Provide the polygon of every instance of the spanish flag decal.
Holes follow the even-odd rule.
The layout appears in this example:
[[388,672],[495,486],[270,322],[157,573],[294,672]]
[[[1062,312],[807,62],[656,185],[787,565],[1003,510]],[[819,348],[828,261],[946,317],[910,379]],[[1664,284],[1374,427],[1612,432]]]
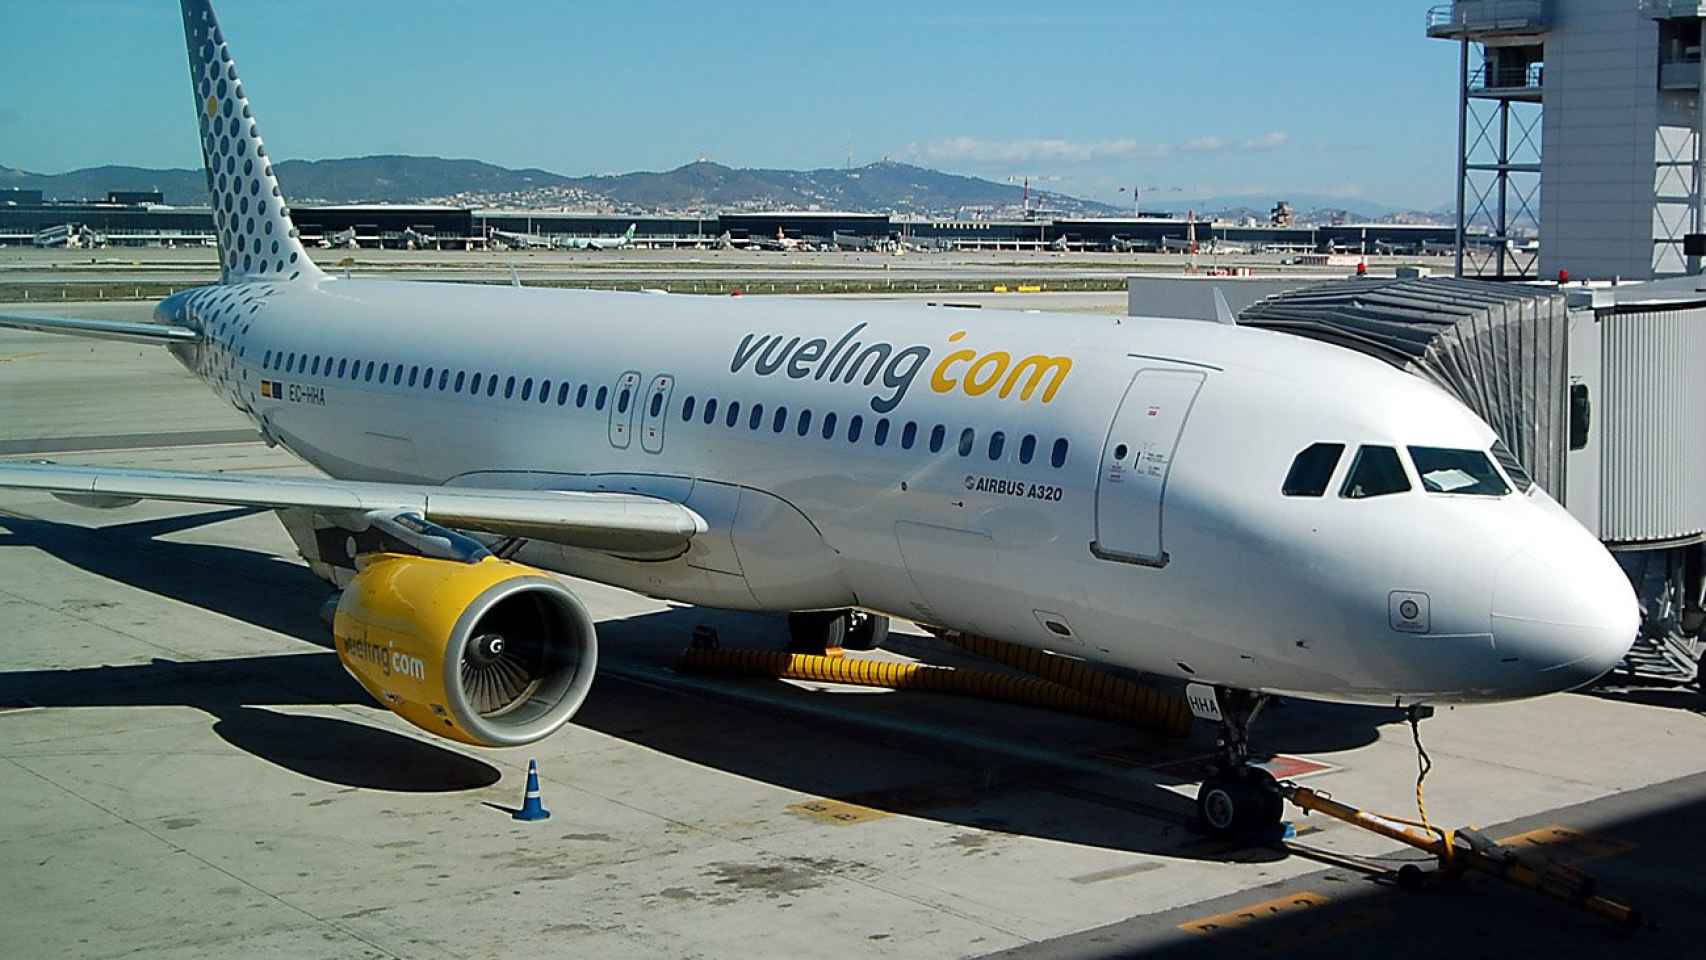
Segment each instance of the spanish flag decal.
[[264,379],[260,381],[260,393],[262,397],[277,399],[282,398],[282,391],[278,382]]

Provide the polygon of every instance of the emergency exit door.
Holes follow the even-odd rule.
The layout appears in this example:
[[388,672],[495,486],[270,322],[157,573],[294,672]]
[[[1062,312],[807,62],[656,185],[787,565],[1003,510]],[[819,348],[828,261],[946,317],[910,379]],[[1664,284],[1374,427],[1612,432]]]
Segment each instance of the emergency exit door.
[[609,440],[612,446],[618,449],[627,449],[630,445],[634,419],[634,410],[638,403],[637,393],[641,375],[635,371],[630,371],[623,374],[618,381],[612,398],[609,419]]
[[1199,371],[1172,369],[1143,369],[1136,373],[1116,413],[1104,447],[1096,491],[1096,536],[1090,550],[1101,559],[1163,567],[1168,559],[1163,540],[1165,495],[1175,453],[1191,408],[1206,375]]

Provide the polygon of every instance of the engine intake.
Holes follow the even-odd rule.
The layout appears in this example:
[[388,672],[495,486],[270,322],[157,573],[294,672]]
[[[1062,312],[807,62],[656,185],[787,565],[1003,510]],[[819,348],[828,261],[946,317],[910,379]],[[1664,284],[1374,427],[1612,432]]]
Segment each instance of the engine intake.
[[596,630],[582,602],[561,583],[525,566],[491,558],[469,563],[406,555],[371,556],[343,593],[332,621],[340,661],[362,686],[394,712],[421,729],[465,743],[494,748],[532,743],[556,731],[574,715],[589,691],[596,667]]

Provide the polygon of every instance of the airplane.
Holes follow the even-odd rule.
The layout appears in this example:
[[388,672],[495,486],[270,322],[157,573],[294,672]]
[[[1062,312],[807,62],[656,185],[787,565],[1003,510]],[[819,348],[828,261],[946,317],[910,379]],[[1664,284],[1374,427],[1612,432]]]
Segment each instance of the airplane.
[[554,249],[558,244],[550,238],[535,234],[527,234],[505,231],[493,228],[490,232],[491,238],[512,249]]
[[319,247],[323,249],[341,248],[346,249],[356,249],[360,246],[357,241],[357,231],[351,227],[321,237],[318,243]]
[[210,0],[180,0],[222,264],[220,282],[165,297],[149,322],[0,313],[4,326],[162,346],[276,443],[326,474],[319,479],[26,463],[0,464],[0,489],[45,492],[93,508],[115,509],[145,499],[274,509],[311,568],[339,589],[330,618],[339,660],[376,700],[422,730],[465,744],[498,748],[535,742],[569,722],[586,697],[599,659],[594,621],[560,573],[701,606],[787,613],[796,639],[880,643],[889,617],[1005,640],[1195,685],[1201,713],[1221,723],[1217,767],[1196,794],[1203,828],[1224,836],[1277,825],[1284,804],[1273,778],[1249,761],[1249,725],[1273,695],[1403,707],[1512,700],[1578,688],[1616,666],[1636,635],[1640,617],[1629,581],[1602,545],[1530,479],[1490,426],[1441,389],[1368,356],[1312,340],[1215,321],[950,310],[918,304],[584,291],[337,277],[319,270],[301,246]]
[[106,238],[85,225],[75,224],[65,224],[44,229],[33,235],[31,244],[38,248],[64,248],[69,249],[102,247],[106,245]]
[[802,240],[786,236],[782,228],[778,227],[774,238],[764,238],[758,237],[750,238],[748,242],[748,248],[785,252],[792,252],[801,248]]
[[575,250],[608,250],[625,248],[632,245],[637,228],[637,224],[630,224],[624,234],[618,238],[581,237],[567,238],[560,241],[562,247]]

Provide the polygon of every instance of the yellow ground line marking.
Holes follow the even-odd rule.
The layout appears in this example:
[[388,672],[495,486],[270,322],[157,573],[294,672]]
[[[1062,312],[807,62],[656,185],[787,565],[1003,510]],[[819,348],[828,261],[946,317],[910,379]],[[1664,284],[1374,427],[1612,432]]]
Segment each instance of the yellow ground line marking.
[[839,826],[844,826],[873,821],[891,816],[889,812],[843,801],[820,798],[789,805],[786,809],[791,813]]
[[1496,840],[1501,846],[1534,849],[1556,859],[1567,859],[1578,862],[1614,856],[1634,849],[1636,844],[1623,840],[1595,835],[1555,824]]
[[1178,928],[1184,931],[1208,935],[1217,934],[1239,927],[1284,916],[1306,912],[1325,905],[1329,902],[1329,898],[1312,891],[1304,891],[1267,900],[1242,908],[1181,923]]

